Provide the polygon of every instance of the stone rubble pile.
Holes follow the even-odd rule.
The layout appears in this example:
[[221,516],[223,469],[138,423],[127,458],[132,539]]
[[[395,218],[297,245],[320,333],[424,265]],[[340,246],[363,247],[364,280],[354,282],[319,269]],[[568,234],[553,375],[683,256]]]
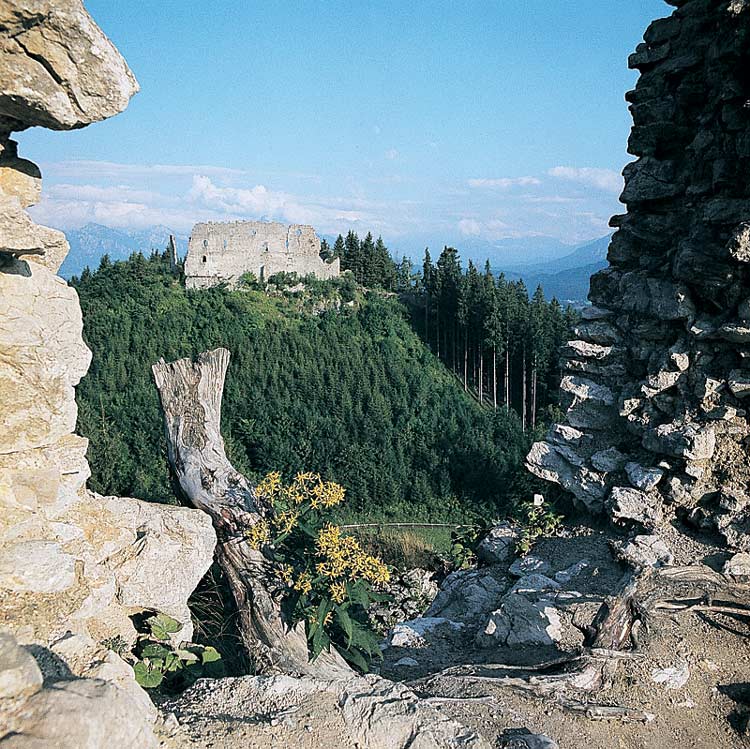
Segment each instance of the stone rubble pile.
[[[546,647],[571,651],[583,644],[585,628],[592,622],[601,601],[576,589],[598,571],[585,559],[581,559],[564,569],[553,569],[554,562],[531,554],[517,557],[514,551],[519,531],[508,524],[501,524],[492,530],[482,544],[486,561],[483,566],[453,572],[443,582],[432,604],[423,616],[396,624],[390,631],[385,650],[387,663],[406,672],[434,660],[436,653],[477,649],[496,654],[500,648],[518,649]],[[499,546],[512,552],[500,553]]]
[[624,169],[625,187],[621,197],[628,212],[611,220],[616,230],[608,250],[609,267],[592,277],[590,296],[593,306],[586,309],[563,353],[564,374],[561,385],[567,415],[564,423],[553,426],[545,440],[534,444],[527,458],[528,469],[541,478],[561,485],[580,506],[618,522],[648,529],[677,515],[699,528],[720,533],[728,545],[750,551],[750,461],[748,457],[750,386],[750,83],[745,72],[750,62],[750,6],[737,0],[667,0],[677,8],[670,17],[653,22],[628,63],[641,74],[635,90],[627,95],[634,122],[628,149],[639,158]]

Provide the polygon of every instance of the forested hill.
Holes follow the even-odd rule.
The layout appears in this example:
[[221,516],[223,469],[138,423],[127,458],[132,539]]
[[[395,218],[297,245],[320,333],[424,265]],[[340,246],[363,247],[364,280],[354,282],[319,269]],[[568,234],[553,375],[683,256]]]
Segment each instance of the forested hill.
[[356,290],[351,279],[313,284],[310,292],[328,312],[312,314],[294,294],[271,296],[260,290],[228,291],[222,288],[190,292],[170,273],[166,257],[133,255],[128,261],[111,264],[105,257],[98,271],[73,280],[82,301],[85,337],[93,353],[92,368],[77,390],[80,432],[90,438],[91,487],[100,492],[172,502],[160,413],[150,366],[161,357],[171,360],[223,345],[232,352],[223,408],[223,431],[229,453],[238,468],[256,477],[276,468],[287,474],[312,469],[348,488],[350,510],[360,518],[462,519],[478,513],[488,517],[498,512],[528,444],[514,412],[480,407],[414,333],[403,305],[395,298]]

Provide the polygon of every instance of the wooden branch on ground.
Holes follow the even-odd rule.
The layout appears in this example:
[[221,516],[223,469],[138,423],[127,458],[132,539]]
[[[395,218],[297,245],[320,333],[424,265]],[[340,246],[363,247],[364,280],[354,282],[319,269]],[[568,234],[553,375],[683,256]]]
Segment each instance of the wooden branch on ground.
[[246,531],[256,523],[268,509],[259,505],[252,486],[246,478],[235,470],[226,456],[220,431],[223,388],[230,355],[226,349],[220,348],[200,355],[197,360],[183,359],[171,363],[159,362],[152,367],[163,410],[170,466],[184,498],[193,506],[211,515],[218,539],[216,556],[227,577],[239,611],[239,623],[243,641],[258,673],[312,674],[324,678],[351,675],[351,669],[336,652],[322,653],[314,663],[310,664],[304,627],[300,624],[290,629],[282,614],[280,604],[269,588],[267,577],[268,562],[261,552],[252,548],[246,538]]

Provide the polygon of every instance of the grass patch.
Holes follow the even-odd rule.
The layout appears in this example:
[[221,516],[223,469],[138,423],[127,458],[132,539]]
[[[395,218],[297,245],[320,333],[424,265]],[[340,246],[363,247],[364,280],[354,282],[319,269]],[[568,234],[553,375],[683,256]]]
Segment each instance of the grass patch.
[[446,560],[450,558],[451,538],[452,527],[399,527],[377,526],[373,527],[350,528],[349,532],[354,535],[368,553],[379,556],[384,562],[401,570],[417,568],[436,570],[443,567]]

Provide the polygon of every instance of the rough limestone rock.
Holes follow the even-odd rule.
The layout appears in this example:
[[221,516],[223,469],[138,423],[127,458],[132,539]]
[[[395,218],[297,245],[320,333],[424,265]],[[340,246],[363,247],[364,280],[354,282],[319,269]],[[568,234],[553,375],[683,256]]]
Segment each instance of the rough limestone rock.
[[33,657],[25,650],[18,645],[13,637],[7,633],[0,633],[0,700],[27,697],[42,689],[43,676]]
[[441,711],[420,700],[407,687],[371,675],[330,682],[319,681],[310,677],[296,678],[287,676],[230,678],[219,680],[202,680],[163,708],[176,714],[179,727],[165,746],[169,749],[180,747],[204,747],[207,734],[223,746],[245,749],[275,745],[312,749],[325,746],[334,749],[468,749],[489,749],[490,744],[475,733],[445,716]]
[[389,634],[388,643],[390,647],[398,647],[418,649],[428,647],[434,641],[453,637],[464,629],[464,624],[452,621],[443,617],[421,617],[414,620],[398,623]]
[[477,548],[477,556],[481,562],[492,564],[502,563],[509,560],[513,557],[515,546],[519,536],[518,529],[509,523],[502,523],[492,529],[489,533],[479,544]]
[[186,625],[176,637],[188,639],[193,632],[186,600],[212,562],[215,536],[209,517],[197,511],[149,504],[132,499],[101,497],[88,491],[87,441],[74,433],[77,415],[74,389],[89,367],[91,355],[83,340],[81,310],[76,292],[55,274],[69,248],[63,233],[37,225],[24,210],[39,201],[42,175],[34,164],[21,158],[9,133],[37,125],[60,129],[80,127],[122,111],[138,85],[119,54],[87,14],[79,0],[0,0],[0,321],[0,561],[0,631],[0,706],[0,746],[28,749],[148,748],[157,746],[152,727],[157,714],[147,694],[135,683],[132,668],[102,643],[118,640],[131,645],[136,635],[131,615],[156,610],[173,616]]
[[625,186],[621,199],[628,211],[611,219],[615,232],[608,251],[609,266],[591,279],[590,302],[564,350],[562,388],[566,419],[532,447],[526,461],[530,472],[569,491],[577,505],[624,523],[648,526],[670,521],[675,515],[722,534],[729,545],[744,549],[750,522],[746,508],[721,504],[724,489],[750,482],[750,457],[745,446],[750,424],[745,404],[750,393],[750,116],[747,105],[750,95],[745,71],[750,63],[750,10],[747,3],[734,0],[668,0],[675,9],[671,16],[653,23],[628,63],[641,74],[635,89],[626,95],[634,121],[628,148],[638,159],[624,169]]
[[33,694],[14,715],[7,717],[11,730],[0,742],[1,749],[102,749],[107,746],[121,749],[155,749],[159,745],[151,726],[130,696],[112,683],[98,679],[77,679],[57,682]]
[[443,582],[433,602],[425,614],[426,617],[438,617],[452,621],[471,625],[486,612],[497,607],[510,586],[510,582],[503,569],[498,570],[495,566],[476,569],[460,570],[450,574]]
[[750,553],[742,552],[735,555],[724,564],[722,571],[724,575],[742,581],[750,581]]
[[559,612],[552,601],[543,599],[534,602],[519,593],[511,593],[504,600],[500,608],[492,612],[483,630],[477,634],[476,641],[480,647],[511,646],[553,645],[561,639],[563,633]]
[[618,558],[637,569],[670,565],[674,562],[674,555],[661,537],[655,534],[649,535],[637,535],[625,542],[615,543],[613,547]]
[[138,84],[119,52],[92,20],[80,0],[1,0],[0,5],[0,23],[3,39],[0,58],[0,114],[11,132],[37,125],[59,130],[78,128],[112,116],[124,110],[130,99],[138,90]]

